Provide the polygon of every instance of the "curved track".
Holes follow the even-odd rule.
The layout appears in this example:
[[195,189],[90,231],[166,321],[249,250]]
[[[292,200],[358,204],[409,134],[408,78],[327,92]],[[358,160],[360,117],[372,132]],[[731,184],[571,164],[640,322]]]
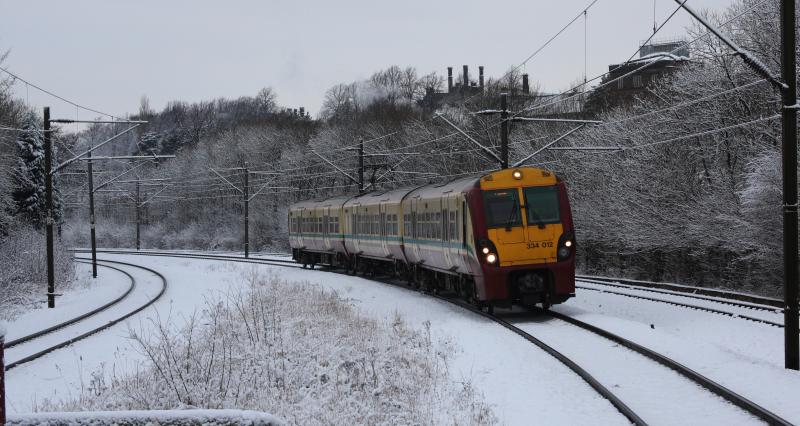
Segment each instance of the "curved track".
[[[117,304],[128,296],[135,287],[135,279],[127,272],[115,267],[104,265],[107,263],[127,266],[144,270],[157,276],[162,281],[162,286],[158,294],[139,307],[123,315],[71,338],[60,342],[11,362],[5,365],[5,371],[10,370],[22,364],[32,361],[58,349],[68,346],[101,331],[105,330],[147,308],[158,300],[165,293],[168,284],[166,278],[155,270],[130,263],[106,260],[100,260],[97,265],[121,271],[131,279],[131,286],[123,295],[100,307],[77,317],[40,331],[14,340],[5,345],[5,348],[18,347],[34,341],[50,333],[66,329],[72,326],[76,325]],[[80,263],[87,263],[92,259],[76,258]]]
[[[128,277],[130,284],[127,290],[121,295],[107,303],[95,309],[70,319],[44,329],[16,339],[8,341],[4,344],[4,348],[8,349],[28,342],[45,335],[86,319],[118,303],[127,297],[132,292],[136,285],[135,280],[132,275],[122,269],[110,266],[99,264],[100,266],[118,271]],[[76,263],[91,264],[90,262],[84,261],[78,261]]]
[[[629,340],[605,330],[560,313],[547,311],[546,314],[600,336],[650,359],[672,370],[725,400],[771,425],[791,425],[791,423],[748,399],[693,370],[665,356]],[[492,315],[459,300],[433,294],[432,296],[456,305],[497,323],[522,337],[548,353],[576,373],[634,424],[643,425],[648,424],[618,397],[604,386],[594,377],[567,356],[505,319]],[[214,260],[225,260],[246,263],[264,264],[284,267],[303,268],[290,260],[254,258],[245,258],[229,255],[159,252],[141,252],[102,250],[97,252],[113,254],[129,254],[164,257],[172,257]],[[372,280],[417,292],[393,279],[377,279]],[[706,308],[656,299],[657,301],[706,310]],[[728,303],[750,308],[752,303],[743,304],[732,301]],[[754,321],[767,322],[753,317]],[[714,297],[707,300],[720,301]],[[770,307],[759,307],[764,310]],[[667,292],[661,292],[665,294],[674,294]],[[719,311],[727,315],[732,314]]]
[[728,401],[732,404],[746,411],[771,425],[791,425],[793,424],[752,401],[693,370],[659,353],[620,336],[598,327],[560,313],[551,311],[544,311],[537,308],[539,312],[570,324],[609,340],[650,359],[666,367]]

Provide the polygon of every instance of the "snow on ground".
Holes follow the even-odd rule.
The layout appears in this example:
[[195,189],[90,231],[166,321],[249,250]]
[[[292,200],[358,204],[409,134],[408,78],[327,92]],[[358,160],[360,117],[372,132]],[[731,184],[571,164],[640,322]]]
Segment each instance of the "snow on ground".
[[10,341],[73,318],[78,316],[85,312],[99,307],[122,295],[130,286],[130,279],[121,272],[99,266],[98,279],[92,279],[91,265],[76,262],[76,283],[72,290],[57,298],[55,308],[49,309],[44,306],[26,313],[7,323],[8,329],[5,341]]
[[201,424],[205,426],[229,425],[274,426],[285,424],[280,419],[268,414],[244,410],[195,410],[161,410],[133,411],[97,411],[90,414],[83,412],[38,413],[34,414],[13,415],[6,423],[10,426],[21,426],[51,424],[60,424],[98,426],[113,424],[123,424],[128,426],[166,424],[177,426],[185,425],[190,426]]
[[[792,422],[800,425],[800,406],[795,401],[800,392],[800,373],[784,369],[784,329],[742,319],[672,305],[611,294],[578,289],[576,298],[553,308],[557,311],[605,329],[663,354],[735,391]],[[744,309],[748,315],[754,315],[757,311],[704,301],[694,301],[693,304],[713,304],[715,308],[726,310]],[[670,297],[640,290],[639,294],[650,297],[666,298]]]
[[[542,315],[532,320],[512,321],[515,325],[537,337],[575,361],[624,401],[632,409],[651,425],[689,424],[718,425],[762,424],[760,420],[671,370],[633,351],[621,347],[613,342],[560,320]],[[501,318],[503,314],[497,311]]]
[[[726,312],[731,314],[754,318],[782,325],[784,319],[783,314],[778,308],[744,302],[736,302],[749,307],[737,306],[726,303],[725,299],[709,296],[699,296],[704,299],[690,296],[690,294],[667,290],[656,290],[640,287],[628,287],[610,286],[597,283],[578,280],[578,291],[586,290],[591,291],[602,291],[625,294],[635,296],[653,298]],[[629,302],[635,303],[634,299]],[[767,308],[766,310],[757,308]]]
[[[119,318],[139,307],[144,305],[157,296],[162,287],[161,280],[149,272],[143,275],[135,276],[136,284],[133,290],[124,298],[117,303],[85,319],[42,336],[29,342],[12,347],[5,350],[5,362],[11,363],[60,343],[82,335]],[[91,309],[99,306],[114,298],[129,288],[130,281],[127,276],[117,271],[100,267],[110,279],[102,279],[98,269],[98,283],[92,284],[98,287],[98,291],[80,294],[83,299],[70,296],[70,304],[66,306],[70,314],[66,316],[55,314],[49,318],[56,321],[46,323],[38,322],[35,316],[29,317],[29,321],[38,323],[34,330],[39,330],[53,324],[76,316],[80,311],[81,302]],[[124,289],[113,289],[114,285],[109,286],[112,290],[105,289],[99,290],[103,282],[123,282]],[[17,322],[13,323],[19,325],[22,330],[30,325]],[[95,293],[105,296],[96,298]]]
[[[92,372],[108,367],[122,370],[143,358],[127,345],[128,330],[125,324],[136,325],[142,316],[137,316],[67,347],[58,350],[6,372],[6,397],[7,409],[12,413],[22,413],[31,411],[32,407],[44,398],[77,395],[81,389],[92,387]],[[37,340],[33,347],[26,344],[6,350],[6,362],[21,357],[20,352],[31,353],[33,348],[44,348],[48,343],[53,344],[61,342],[110,320],[116,319],[151,299],[161,289],[161,280],[151,273],[133,268],[124,268],[137,280],[136,289],[124,300],[84,322],[80,322],[64,330],[48,334]],[[98,279],[127,286],[129,281],[126,275],[102,267],[98,272]],[[84,302],[93,307],[99,303],[92,297],[84,297]],[[150,308],[142,312],[152,312]],[[36,329],[44,328],[44,323]]]
[[[100,254],[101,258],[133,262],[162,272],[169,281],[168,293],[151,308],[125,322],[134,327],[147,326],[147,317],[186,317],[203,305],[205,298],[236,284],[243,271],[255,268],[266,273],[273,271],[289,281],[308,281],[336,291],[366,313],[380,319],[391,318],[397,311],[412,325],[420,326],[430,320],[433,337],[455,341],[461,350],[452,361],[452,377],[471,379],[504,424],[523,425],[539,422],[550,424],[627,424],[626,419],[570,370],[528,342],[488,320],[441,301],[407,290],[359,278],[319,271],[284,268],[278,266],[237,264],[231,262],[124,255]],[[84,341],[8,372],[6,381],[11,412],[28,412],[36,400],[46,396],[76,396],[82,387],[92,386],[92,371],[115,369],[119,375],[144,358],[134,350],[127,338],[128,330],[123,323]],[[138,271],[137,276],[148,275]]]

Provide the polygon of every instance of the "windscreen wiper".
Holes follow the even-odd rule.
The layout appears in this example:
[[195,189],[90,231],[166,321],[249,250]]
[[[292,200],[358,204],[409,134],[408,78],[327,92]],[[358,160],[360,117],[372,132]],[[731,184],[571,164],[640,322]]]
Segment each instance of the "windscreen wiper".
[[516,219],[516,212],[518,208],[518,204],[512,197],[513,203],[512,208],[508,217],[505,223],[505,227],[506,231],[510,231],[514,220]]
[[545,228],[545,224],[544,222],[534,209],[531,209],[528,205],[527,209],[529,216],[533,216],[534,222],[538,227],[539,229],[543,229]]

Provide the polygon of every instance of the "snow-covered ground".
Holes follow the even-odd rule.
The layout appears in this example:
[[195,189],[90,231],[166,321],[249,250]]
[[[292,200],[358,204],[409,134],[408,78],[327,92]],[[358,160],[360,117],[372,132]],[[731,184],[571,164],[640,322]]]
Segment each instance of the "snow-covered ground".
[[[794,423],[800,424],[800,406],[795,401],[800,394],[800,373],[784,369],[784,329],[739,318],[734,318],[704,311],[595,291],[579,291],[576,298],[553,308],[557,311],[605,329],[663,354],[710,378]],[[754,310],[680,296],[659,295],[641,290],[623,290],[627,293],[672,300],[776,320],[774,313]],[[582,286],[592,284],[578,282]]]
[[[237,284],[237,277],[250,268],[279,273],[287,280],[313,282],[336,291],[367,314],[382,319],[389,318],[398,312],[414,325],[420,326],[430,320],[432,335],[455,342],[461,348],[452,362],[452,377],[470,379],[491,405],[502,423],[525,425],[540,421],[550,424],[627,424],[626,419],[569,369],[523,339],[487,320],[446,303],[403,289],[359,278],[319,271],[283,268],[277,266],[234,264],[230,262],[173,258],[100,254],[101,258],[134,262],[162,272],[170,282],[167,292],[154,306],[125,322],[133,327],[147,326],[147,317],[186,317],[203,304],[215,292]],[[92,386],[92,371],[115,369],[118,373],[130,368],[144,358],[133,349],[128,339],[128,329],[123,323],[81,342],[8,372],[7,385],[10,412],[27,412],[42,397],[63,397],[76,396],[82,388]],[[147,273],[125,268],[144,281]]]
[[92,278],[91,265],[76,262],[76,284],[74,288],[56,299],[56,308],[50,309],[43,307],[27,312],[8,324],[7,342],[79,316],[89,310],[95,309],[113,300],[126,292],[129,288],[131,283],[129,278],[120,271],[101,267],[97,279]]
[[742,321],[751,318],[766,321],[775,324],[783,324],[783,314],[780,309],[768,306],[745,302],[735,302],[744,306],[732,305],[722,298],[710,296],[693,297],[688,293],[660,289],[656,290],[647,288],[632,286],[612,286],[594,282],[579,280],[577,284],[579,291],[583,290],[616,293],[633,296],[657,299],[682,304],[711,309],[727,313],[734,317],[739,316]]
[[[152,307],[127,322],[133,328],[146,326],[153,316],[180,318],[189,315],[215,293],[237,285],[243,272],[253,268],[265,272],[273,271],[289,281],[307,281],[334,290],[370,316],[384,320],[398,312],[416,327],[429,320],[434,336],[455,342],[460,349],[452,363],[454,376],[471,380],[491,405],[503,424],[614,424],[627,422],[618,412],[571,371],[529,343],[492,322],[451,305],[408,290],[355,277],[321,271],[195,259],[102,254],[101,258],[137,263],[165,273],[170,285],[164,297]],[[553,309],[614,332],[664,354],[717,381],[794,423],[800,423],[800,408],[793,401],[800,392],[800,374],[783,369],[783,329],[759,323],[686,308],[595,291],[579,290],[577,297]],[[743,424],[758,423],[754,418],[650,361],[561,321],[522,317],[513,321],[574,359],[652,424],[696,423],[711,424]],[[44,396],[73,396],[92,382],[92,372],[100,369],[122,371],[143,359],[130,345],[127,326],[120,324],[105,332],[8,373],[9,406],[12,412],[24,412]],[[642,290],[613,290],[662,298],[773,319],[775,314],[674,295],[658,295]],[[252,257],[287,259],[284,255],[264,253]]]
[[78,412],[39,413],[13,416],[8,422],[8,426],[27,426],[55,424],[84,425],[111,425],[146,426],[162,424],[167,424],[175,426],[194,426],[200,424],[206,426],[240,425],[259,426],[276,426],[284,424],[280,419],[268,414],[242,410],[148,410],[144,411],[97,411],[90,414]]
[[575,361],[624,401],[632,409],[651,425],[671,425],[678,421],[683,424],[692,423],[707,425],[740,425],[761,423],[758,419],[662,365],[648,358],[597,335],[560,320],[542,315],[528,321],[512,320],[514,324],[547,343]]
[[[134,324],[142,319],[135,317],[67,347],[58,350],[6,372],[6,401],[9,412],[29,412],[32,407],[46,398],[62,398],[69,395],[77,395],[80,391],[92,385],[93,372],[109,367],[124,369],[132,361],[143,359],[126,345],[128,334],[126,324]],[[84,321],[44,336],[29,343],[6,350],[6,362],[10,362],[37,351],[67,340],[120,317],[147,302],[161,290],[161,280],[152,273],[137,268],[123,268],[135,278],[137,284],[133,292],[119,303]],[[127,276],[119,272],[105,268],[99,268],[97,280],[86,289],[79,290],[74,294],[66,294],[56,306],[63,306],[63,313],[57,313],[58,309],[41,321],[36,320],[36,313],[42,311],[43,315],[50,310],[39,310],[29,313],[35,323],[34,327],[18,320],[8,326],[8,337],[28,334],[17,332],[16,328],[33,331],[45,328],[71,317],[80,310],[80,304],[86,305],[86,310],[94,308],[107,302],[126,290],[130,282]],[[88,266],[80,265],[81,274],[90,270]]]

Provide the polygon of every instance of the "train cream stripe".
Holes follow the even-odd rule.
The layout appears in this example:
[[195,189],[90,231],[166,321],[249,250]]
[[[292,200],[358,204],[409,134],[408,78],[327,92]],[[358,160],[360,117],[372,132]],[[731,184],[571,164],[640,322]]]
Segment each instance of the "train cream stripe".
[[[464,245],[460,242],[446,242],[435,240],[423,240],[406,238],[402,238],[394,236],[389,237],[366,235],[339,234],[332,239],[340,240],[347,239],[356,240],[360,242],[380,242],[384,241],[391,242],[396,242],[406,244],[410,244],[425,245],[440,248],[445,245],[452,249],[464,250],[468,252],[473,252],[473,247],[469,244]],[[291,235],[295,238],[303,238],[312,239],[324,242],[327,239],[331,239],[331,237],[325,237],[320,233],[297,233]]]

